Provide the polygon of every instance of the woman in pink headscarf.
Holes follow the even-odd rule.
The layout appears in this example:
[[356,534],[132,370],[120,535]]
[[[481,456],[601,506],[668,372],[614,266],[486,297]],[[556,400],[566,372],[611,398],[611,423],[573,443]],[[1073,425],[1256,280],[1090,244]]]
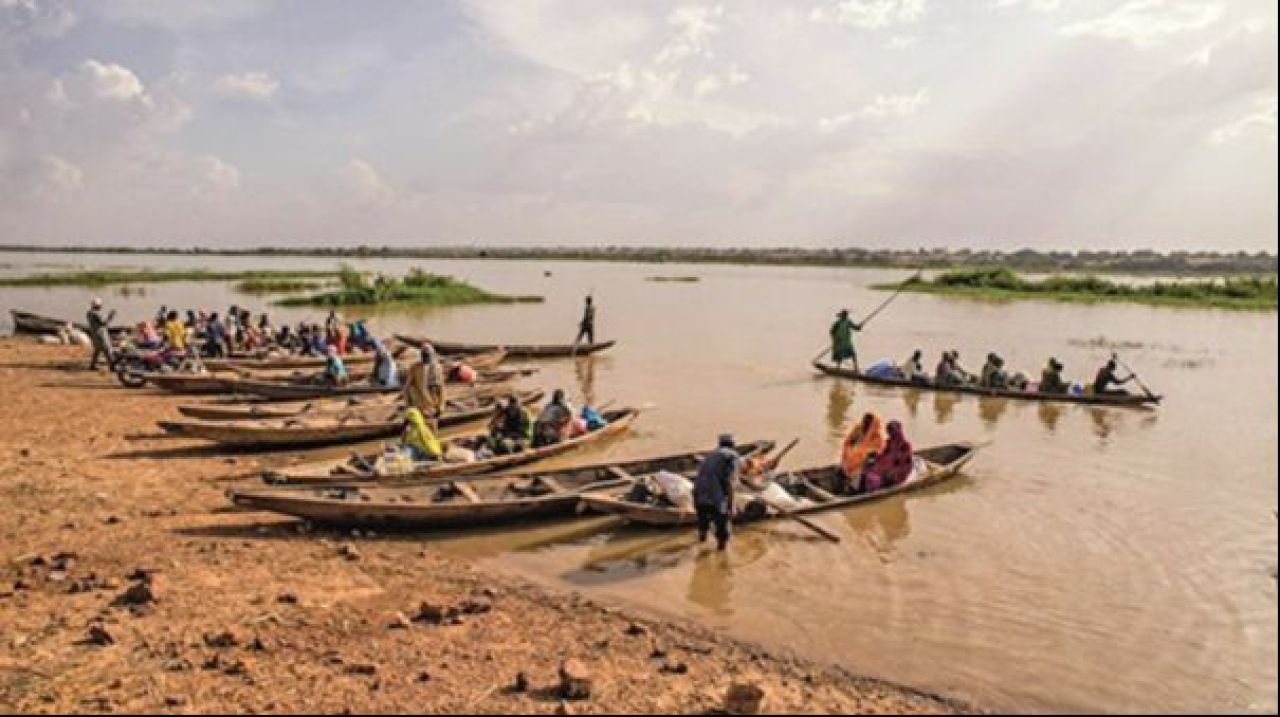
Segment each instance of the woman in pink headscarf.
[[882,450],[869,461],[863,473],[862,492],[870,492],[899,485],[909,478],[914,466],[914,457],[912,445],[905,437],[901,423],[893,419],[886,426],[887,439]]

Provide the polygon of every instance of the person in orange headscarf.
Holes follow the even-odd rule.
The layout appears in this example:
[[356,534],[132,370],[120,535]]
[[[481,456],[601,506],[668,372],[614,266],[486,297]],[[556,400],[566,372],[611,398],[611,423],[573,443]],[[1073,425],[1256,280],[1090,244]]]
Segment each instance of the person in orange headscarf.
[[878,454],[884,449],[886,442],[885,430],[882,419],[875,412],[868,412],[852,427],[842,443],[840,460],[841,470],[845,478],[848,492],[855,493],[861,488],[862,474],[864,465],[872,454]]

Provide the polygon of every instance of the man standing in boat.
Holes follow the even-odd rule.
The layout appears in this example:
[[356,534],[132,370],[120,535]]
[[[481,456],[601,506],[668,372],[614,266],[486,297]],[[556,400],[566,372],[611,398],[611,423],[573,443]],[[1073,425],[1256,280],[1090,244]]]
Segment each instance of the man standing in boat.
[[588,345],[594,344],[594,332],[595,310],[592,297],[588,295],[585,300],[584,311],[579,326],[579,331],[574,343],[576,347],[582,340],[585,336]]
[[704,543],[713,522],[716,530],[717,550],[722,551],[726,550],[730,535],[729,525],[734,501],[734,484],[742,470],[743,460],[734,447],[734,438],[727,433],[719,437],[717,450],[706,456],[701,465],[694,480],[693,496],[697,518],[699,542]]
[[91,303],[91,307],[86,316],[93,352],[89,369],[97,370],[99,356],[103,356],[109,368],[113,362],[113,355],[108,327],[115,316],[114,309],[105,318],[102,313],[103,303],[101,298],[94,298]]
[[838,368],[845,359],[849,359],[855,372],[859,372],[859,365],[853,341],[853,332],[862,330],[862,326],[851,320],[847,309],[842,309],[839,313],[837,319],[830,329],[832,344],[831,355],[835,364]]

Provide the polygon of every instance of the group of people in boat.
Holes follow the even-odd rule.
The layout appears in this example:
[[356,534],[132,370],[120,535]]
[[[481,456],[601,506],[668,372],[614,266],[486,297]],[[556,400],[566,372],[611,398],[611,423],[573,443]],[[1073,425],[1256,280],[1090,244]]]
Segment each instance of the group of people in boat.
[[503,399],[494,402],[494,408],[489,420],[487,433],[472,441],[468,448],[461,445],[445,448],[437,436],[438,422],[430,418],[427,412],[436,410],[435,403],[424,410],[409,399],[399,447],[415,462],[450,461],[466,462],[547,447],[605,427],[607,423],[599,411],[585,404],[576,418],[563,389],[556,389],[550,399],[536,416],[524,405],[519,394],[512,392]]

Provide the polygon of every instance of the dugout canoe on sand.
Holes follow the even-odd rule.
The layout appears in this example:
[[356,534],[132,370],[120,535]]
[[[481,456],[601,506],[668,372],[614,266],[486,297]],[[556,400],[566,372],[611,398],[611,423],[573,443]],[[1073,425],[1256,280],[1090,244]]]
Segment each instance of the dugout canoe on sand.
[[[310,414],[294,417],[248,421],[158,421],[159,428],[172,435],[201,439],[239,448],[263,448],[328,445],[357,442],[393,436],[400,432],[404,425],[403,412],[398,404],[325,414]],[[446,409],[439,418],[440,428],[453,427],[486,418],[493,413],[497,397],[489,396],[476,399],[457,398],[446,401]],[[538,401],[544,394],[543,390],[531,390],[516,394],[523,405]]]
[[617,343],[615,340],[585,344],[552,344],[540,345],[518,344],[475,344],[444,341],[396,333],[395,338],[401,342],[419,348],[423,343],[430,342],[439,354],[473,355],[498,350],[505,350],[510,357],[530,359],[581,356],[597,353],[609,349]]
[[[639,409],[624,408],[602,412],[602,416],[608,424],[603,427],[580,436],[537,448],[527,448],[523,451],[464,462],[435,461],[417,463],[411,469],[393,474],[387,474],[375,469],[379,456],[375,454],[354,454],[347,459],[330,460],[264,472],[263,481],[270,484],[302,484],[317,485],[355,483],[377,481],[388,483],[439,483],[459,477],[493,472],[531,463],[578,449],[626,431],[639,413]],[[453,446],[469,451],[474,450],[475,441],[472,436],[445,441],[446,451]]]
[[[775,481],[776,490],[767,489],[768,501],[759,494],[741,490],[736,497],[738,504],[734,523],[745,523],[786,518],[790,515],[802,516],[814,513],[845,508],[929,487],[954,478],[977,453],[980,447],[967,441],[923,449],[916,452],[919,462],[916,470],[906,482],[871,493],[855,495],[842,495],[840,487],[843,481],[837,464],[782,473]],[[661,497],[649,476],[640,476],[626,486],[602,493],[585,494],[581,500],[587,509],[617,516],[630,523],[666,527],[696,525],[696,514],[691,510],[681,510]],[[693,478],[690,471],[685,477]]]
[[[20,310],[10,310],[15,333],[40,334],[56,334],[69,324],[75,328],[87,333],[88,329],[85,324],[77,322],[71,322]],[[124,326],[113,326],[108,329],[110,335],[114,338],[128,334],[131,328]]]
[[[248,358],[204,359],[203,362],[208,370],[247,370],[251,371],[301,369],[323,369],[326,364],[326,357],[287,355],[279,355]],[[460,361],[464,361],[474,369],[479,370],[496,368],[507,356],[505,351],[497,350],[478,355],[439,355],[444,369],[449,370]],[[349,367],[371,365],[376,357],[373,352],[344,356],[343,361]],[[391,351],[394,357],[402,360],[409,347],[401,346]]]
[[1014,389],[997,389],[971,385],[946,385],[931,383],[917,383],[904,379],[876,377],[816,360],[812,366],[823,374],[871,384],[899,388],[966,394],[996,398],[1006,398],[1045,402],[1056,402],[1125,407],[1154,407],[1163,397],[1134,394],[1120,395],[1099,395],[1088,393],[1081,395],[1046,393],[1035,391],[1021,391]]
[[[476,477],[429,486],[386,486],[366,485],[240,489],[227,491],[232,503],[243,508],[268,511],[301,518],[319,524],[352,527],[375,527],[380,529],[423,530],[461,528],[543,518],[573,515],[583,493],[607,490],[631,483],[631,476],[662,471],[695,471],[705,452],[688,452],[635,460],[606,462],[577,467],[524,473]],[[773,441],[757,441],[736,448],[744,458],[772,449]]]

